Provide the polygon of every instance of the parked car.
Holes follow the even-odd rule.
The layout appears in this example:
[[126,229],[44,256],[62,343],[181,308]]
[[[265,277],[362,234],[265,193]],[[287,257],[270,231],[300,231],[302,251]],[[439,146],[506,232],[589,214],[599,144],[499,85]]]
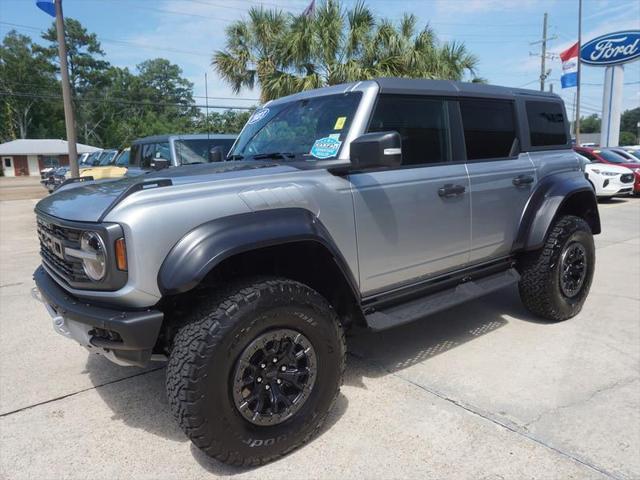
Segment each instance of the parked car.
[[147,173],[151,170],[159,170],[164,168],[185,165],[193,165],[218,161],[222,161],[227,155],[236,138],[236,135],[220,134],[185,134],[183,135],[163,135],[147,137],[136,140],[132,143],[129,161],[129,169],[126,175],[133,176]]
[[586,177],[592,185],[598,198],[609,199],[615,196],[623,196],[630,195],[633,191],[634,175],[632,171],[627,168],[612,164],[598,163],[592,163],[588,158],[576,153],[584,165],[584,169]]
[[634,175],[633,194],[640,194],[640,159],[637,161],[630,160],[610,149],[595,149],[580,147],[574,147],[574,150],[587,158],[592,162],[599,163],[603,163],[612,165],[616,165],[630,169]]
[[[508,286],[517,285],[524,305],[537,316],[552,322],[567,320],[579,313],[590,289],[595,263],[594,235],[601,230],[596,196],[571,148],[569,126],[562,99],[551,93],[448,81],[382,78],[307,91],[269,102],[252,114],[225,161],[151,172],[144,177],[84,184],[41,200],[36,207],[42,263],[33,276],[57,332],[122,365],[144,365],[155,359],[168,359],[166,384],[170,407],[184,432],[207,455],[235,465],[258,465],[274,460],[306,442],[321,427],[337,397],[345,369],[345,330],[355,323],[377,331],[423,319],[430,314]],[[131,162],[149,167],[160,159],[178,163],[209,162],[210,147],[189,146],[187,157],[167,137],[131,147]]]
[[79,172],[81,177],[91,177],[96,180],[101,179],[105,179],[118,178],[124,176],[127,172],[127,170],[130,148],[127,148],[119,152],[115,150],[111,150],[108,155],[100,156],[99,165],[83,169]]

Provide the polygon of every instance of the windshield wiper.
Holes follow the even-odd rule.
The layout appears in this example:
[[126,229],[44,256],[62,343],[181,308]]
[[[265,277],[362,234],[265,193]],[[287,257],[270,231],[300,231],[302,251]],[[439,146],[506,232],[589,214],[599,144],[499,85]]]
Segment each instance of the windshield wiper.
[[268,153],[258,154],[253,156],[252,158],[256,160],[265,159],[278,159],[295,158],[296,155],[294,153],[286,152],[270,152]]

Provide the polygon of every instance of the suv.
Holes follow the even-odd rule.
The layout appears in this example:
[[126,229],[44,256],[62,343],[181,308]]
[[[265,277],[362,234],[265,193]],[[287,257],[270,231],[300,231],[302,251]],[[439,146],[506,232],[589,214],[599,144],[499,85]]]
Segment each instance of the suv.
[[550,322],[568,320],[580,311],[590,289],[595,265],[594,235],[601,231],[596,197],[571,148],[568,122],[561,98],[548,93],[457,82],[384,78],[307,91],[267,103],[251,116],[224,162],[153,172],[141,179],[129,178],[103,184],[83,184],[40,201],[36,208],[43,264],[35,271],[35,281],[58,332],[121,365],[144,365],[151,360],[167,360],[166,389],[173,414],[188,437],[207,454],[230,464],[258,465],[276,458],[303,444],[319,429],[335,401],[345,371],[345,329],[355,324],[382,331],[516,283],[525,306]]
[[127,175],[134,176],[142,174],[154,169],[158,170],[168,167],[206,163],[223,160],[236,139],[236,135],[226,134],[183,134],[179,135],[160,135],[141,138],[134,141],[131,147]]

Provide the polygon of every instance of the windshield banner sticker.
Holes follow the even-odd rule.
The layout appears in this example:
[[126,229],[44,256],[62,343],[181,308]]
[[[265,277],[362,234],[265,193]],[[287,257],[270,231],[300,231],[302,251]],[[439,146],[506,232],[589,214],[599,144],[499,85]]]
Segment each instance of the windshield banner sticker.
[[310,154],[315,157],[319,159],[324,159],[334,157],[337,153],[340,147],[342,142],[334,138],[330,137],[325,137],[315,141],[311,149]]
[[267,116],[269,112],[269,108],[261,108],[263,109],[256,110],[247,123],[250,125],[258,122]]

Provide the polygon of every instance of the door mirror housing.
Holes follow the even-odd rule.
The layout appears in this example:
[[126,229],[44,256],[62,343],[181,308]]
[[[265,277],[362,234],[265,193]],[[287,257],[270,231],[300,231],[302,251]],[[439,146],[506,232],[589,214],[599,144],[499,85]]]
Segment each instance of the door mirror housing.
[[162,158],[154,158],[150,164],[150,165],[153,170],[161,170],[169,167],[170,163],[169,160]]
[[211,148],[210,153],[210,162],[220,162],[224,159],[222,147],[218,146]]
[[360,170],[400,167],[402,161],[401,138],[398,132],[392,131],[387,132],[377,132],[361,135],[351,142],[350,147],[350,151],[351,169]]

